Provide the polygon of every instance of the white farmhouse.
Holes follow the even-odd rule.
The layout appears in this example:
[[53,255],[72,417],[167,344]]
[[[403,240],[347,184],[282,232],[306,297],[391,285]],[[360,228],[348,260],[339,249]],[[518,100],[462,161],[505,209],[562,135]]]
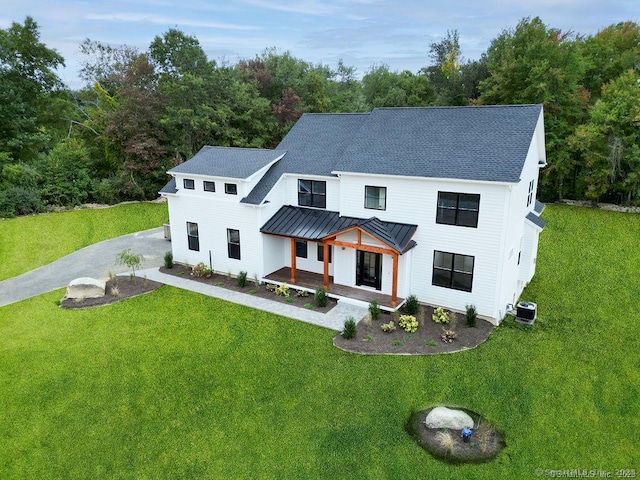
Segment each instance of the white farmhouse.
[[365,114],[304,114],[275,150],[205,146],[191,159],[167,172],[173,177],[160,193],[168,198],[173,260],[192,265],[203,262],[215,271],[235,275],[246,270],[248,277],[310,288],[325,286],[329,294],[350,301],[378,300],[385,309],[397,309],[410,293],[423,302],[460,311],[472,303],[480,315],[496,324],[504,316],[508,304],[515,304],[534,274],[539,234],[546,223],[538,217],[544,206],[535,199],[540,168],[546,165],[543,114],[541,105],[425,108],[381,108]]

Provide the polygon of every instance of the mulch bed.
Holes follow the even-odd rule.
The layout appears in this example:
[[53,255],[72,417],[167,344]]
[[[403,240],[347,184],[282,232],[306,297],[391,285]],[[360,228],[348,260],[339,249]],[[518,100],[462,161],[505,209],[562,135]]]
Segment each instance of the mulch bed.
[[290,288],[290,297],[279,296],[267,289],[266,284],[256,285],[255,279],[247,278],[247,283],[245,287],[240,287],[237,282],[236,278],[214,273],[209,278],[192,276],[190,267],[181,264],[175,263],[172,269],[161,267],[159,272],[202,283],[207,284],[250,295],[275,301],[280,303],[284,303],[301,308],[309,309],[316,312],[322,313],[326,313],[332,309],[338,302],[334,299],[329,298],[326,307],[319,307],[315,305],[313,292],[309,292],[308,296],[296,296],[297,290]]
[[[367,326],[366,319],[362,319],[357,325],[357,337],[348,340],[339,335],[334,338],[334,345],[346,351],[364,354],[420,354],[425,355],[445,353],[450,353],[475,347],[486,340],[495,327],[488,321],[478,319],[475,327],[467,327],[464,315],[449,312],[450,318],[456,317],[455,331],[458,337],[451,343],[446,343],[441,340],[441,334],[444,328],[451,328],[434,322],[431,317],[435,307],[422,304],[416,317],[419,322],[419,327],[415,333],[408,333],[398,326],[398,314],[382,313],[377,321],[371,321],[371,326]],[[388,333],[382,331],[381,325],[392,320],[396,323],[396,330]]]
[[151,292],[160,287],[162,283],[157,282],[140,278],[132,279],[128,277],[123,276],[115,278],[115,282],[111,280],[106,282],[105,296],[98,298],[75,299],[63,298],[61,301],[60,306],[64,308],[73,309],[77,309],[94,307],[111,304],[133,297]]
[[416,441],[420,446],[437,458],[448,463],[456,464],[463,463],[481,463],[493,460],[505,447],[504,434],[498,430],[485,419],[476,413],[463,408],[457,408],[469,414],[474,420],[476,428],[473,432],[469,442],[464,442],[460,430],[426,427],[425,419],[433,407],[426,410],[414,413],[409,419],[405,426],[406,430]]

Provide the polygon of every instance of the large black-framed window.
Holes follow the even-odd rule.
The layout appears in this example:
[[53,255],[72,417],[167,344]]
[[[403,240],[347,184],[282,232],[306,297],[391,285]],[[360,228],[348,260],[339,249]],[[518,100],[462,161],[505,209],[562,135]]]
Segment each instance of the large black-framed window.
[[480,198],[480,194],[470,194],[450,192],[438,192],[438,198],[436,223],[461,226],[472,227],[476,228],[478,223],[478,219]]
[[225,183],[225,194],[236,195],[237,195],[237,184],[231,183]]
[[191,190],[195,189],[195,181],[192,179],[185,179],[187,178],[183,179],[183,187],[186,189],[191,189]]
[[206,192],[215,192],[215,182],[211,181],[203,181],[203,190]]
[[307,258],[308,254],[308,245],[307,241],[303,240],[297,240],[295,241],[296,249],[296,257],[303,258]]
[[187,228],[188,246],[189,250],[199,251],[199,240],[198,225],[197,223],[187,222]]
[[365,202],[364,207],[367,209],[386,210],[386,195],[387,191],[386,187],[372,186],[365,186]]
[[326,208],[326,181],[298,179],[298,204],[301,206],[307,206],[321,208]]
[[239,230],[233,229],[227,229],[228,251],[228,257],[234,259],[240,260],[241,256],[240,241],[240,235]]
[[[322,262],[324,262],[324,247],[321,243],[317,245],[317,261]],[[328,263],[332,263],[332,256],[333,248],[330,244],[329,247]]]
[[471,292],[473,283],[474,257],[472,256],[439,251],[434,251],[432,284],[438,286]]

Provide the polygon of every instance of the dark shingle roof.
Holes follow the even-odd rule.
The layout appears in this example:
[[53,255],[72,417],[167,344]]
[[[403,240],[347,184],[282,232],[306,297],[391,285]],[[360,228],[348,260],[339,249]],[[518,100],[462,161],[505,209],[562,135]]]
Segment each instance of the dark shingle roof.
[[332,176],[336,161],[341,155],[345,148],[357,133],[369,114],[304,114],[296,123],[278,146],[274,152],[287,152],[284,158],[274,164],[247,197],[242,200],[243,203],[256,204],[261,203],[280,177],[286,173],[328,176]]
[[336,164],[335,171],[489,181],[518,182],[542,107],[538,105],[515,106],[432,107],[426,108],[383,108],[374,110]]
[[384,222],[375,217],[364,219],[353,217],[341,217],[339,212],[291,206],[283,206],[270,218],[260,230],[263,233],[278,235],[314,241],[319,241],[323,238],[337,233],[352,227],[359,227],[400,253],[404,253],[416,245],[412,238],[418,226],[393,222]]
[[540,215],[543,211],[545,207],[545,204],[541,202],[536,199],[535,201],[534,210],[536,214]]
[[532,223],[541,229],[543,229],[546,225],[546,221],[545,221],[533,213],[534,212],[529,212],[526,216],[525,218]]
[[159,192],[160,194],[164,193],[173,194],[177,193],[178,190],[176,186],[176,181],[174,177],[172,177],[169,181]]
[[192,158],[170,170],[169,173],[179,173],[205,175],[238,179],[245,179],[275,160],[286,152],[266,149],[205,146]]

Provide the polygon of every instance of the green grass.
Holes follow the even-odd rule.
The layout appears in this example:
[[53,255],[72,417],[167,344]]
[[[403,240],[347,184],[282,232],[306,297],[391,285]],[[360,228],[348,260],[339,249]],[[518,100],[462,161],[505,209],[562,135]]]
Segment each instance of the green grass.
[[168,220],[167,204],[135,203],[104,209],[71,211],[62,213],[52,213],[9,219],[0,219],[0,281],[20,274],[51,262],[74,251],[100,241],[122,235],[160,226]]
[[[168,287],[112,306],[70,312],[55,307],[62,290],[0,309],[0,478],[366,478],[374,479],[461,478],[486,479],[536,478],[535,470],[601,469],[615,475],[616,469],[639,468],[640,384],[638,325],[638,289],[640,218],[633,215],[550,206],[543,215],[549,223],[541,237],[537,276],[523,296],[539,304],[540,319],[529,332],[514,328],[511,321],[498,328],[482,346],[466,352],[439,356],[364,356],[347,354],[331,346],[331,331]],[[481,413],[506,434],[507,448],[490,464],[451,466],[429,457],[403,430],[410,413],[435,404],[458,405]]]

